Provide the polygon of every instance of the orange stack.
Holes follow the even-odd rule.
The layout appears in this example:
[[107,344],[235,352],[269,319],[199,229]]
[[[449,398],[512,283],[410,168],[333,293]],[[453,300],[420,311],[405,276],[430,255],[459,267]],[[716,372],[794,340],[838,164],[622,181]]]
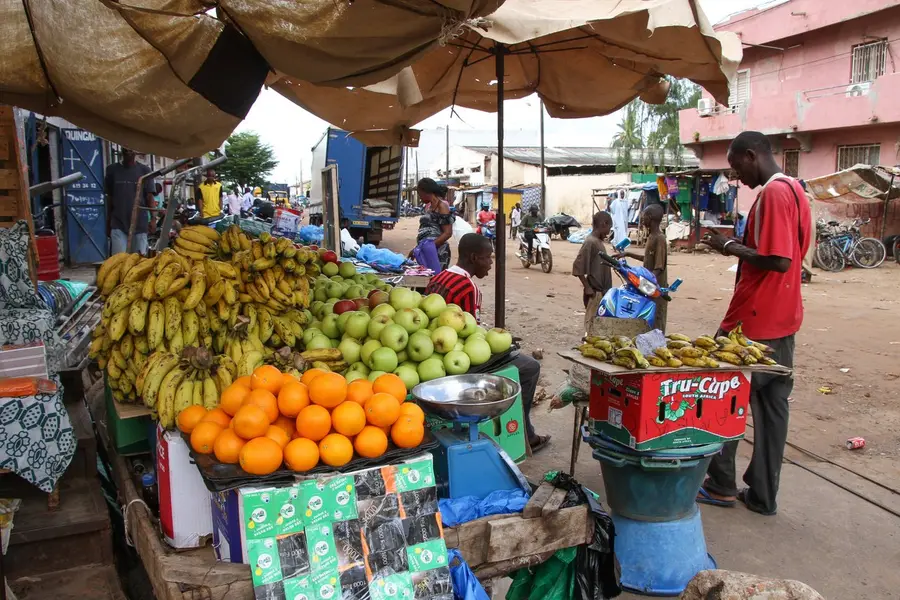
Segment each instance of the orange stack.
[[407,390],[402,380],[394,374],[384,374],[372,382],[360,379],[348,384],[344,376],[316,369],[307,370],[299,380],[291,375],[281,373],[275,366],[265,365],[255,370],[251,376],[239,378],[221,394],[218,407],[208,411],[201,406],[192,406],[180,413],[177,419],[179,429],[190,436],[190,443],[195,452],[214,455],[220,462],[239,465],[249,474],[266,475],[279,469],[283,464],[292,471],[305,472],[321,463],[333,467],[345,466],[356,455],[366,458],[377,458],[387,451],[389,438],[397,447],[410,448],[420,445],[424,436],[424,413],[416,404],[405,402]]

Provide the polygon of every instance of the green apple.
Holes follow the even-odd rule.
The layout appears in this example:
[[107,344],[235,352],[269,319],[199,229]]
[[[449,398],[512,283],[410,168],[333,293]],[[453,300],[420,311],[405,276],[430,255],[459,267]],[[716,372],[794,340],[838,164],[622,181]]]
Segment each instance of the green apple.
[[343,282],[344,278],[337,274],[333,276],[329,276],[329,280],[336,282]]
[[382,371],[391,373],[398,367],[397,355],[395,351],[388,347],[383,346],[373,351],[370,357],[370,365],[373,370]]
[[325,286],[317,286],[314,290],[313,296],[314,300],[323,302],[328,299],[327,291]]
[[316,336],[320,336],[324,335],[319,328],[309,328],[304,330],[302,338],[304,345],[308,345],[311,340]]
[[338,315],[330,314],[325,316],[322,322],[322,333],[329,338],[334,339],[339,339],[341,335],[337,324],[339,317]]
[[391,318],[393,318],[397,311],[394,307],[389,304],[383,303],[384,304],[379,304],[374,307],[370,309],[370,314],[373,318],[377,316],[386,315]]
[[466,312],[464,315],[465,322],[465,326],[462,331],[459,332],[459,337],[466,339],[478,329],[478,325],[476,319],[470,313]]
[[398,363],[398,364],[402,364],[402,363],[407,361],[408,359],[408,355],[407,350],[403,350],[397,353]]
[[354,311],[346,311],[337,316],[337,328],[341,335],[346,331],[345,327],[348,320],[353,313],[354,315]]
[[415,366],[404,365],[400,365],[394,372],[403,382],[408,390],[411,391],[414,387],[420,383],[419,375]]
[[438,294],[430,294],[424,298],[420,304],[420,308],[425,312],[429,319],[436,319],[447,306],[445,299]]
[[339,275],[345,278],[354,278],[357,274],[355,265],[349,261],[342,261],[339,265]]
[[351,364],[347,372],[349,373],[356,372],[360,373],[364,376],[368,375],[370,371],[369,367],[364,364],[362,361]]
[[369,373],[368,378],[369,381],[373,382],[377,379],[382,375],[386,374],[386,372],[378,370],[374,370]]
[[493,354],[499,354],[508,351],[512,344],[512,336],[509,331],[499,328],[492,328],[486,335],[486,340],[490,346]]
[[[409,335],[406,329],[398,324],[394,323],[388,325],[383,328],[379,336],[379,340],[383,346],[388,348],[395,352],[399,352],[405,349],[408,343]],[[380,370],[393,371],[396,366],[390,369],[382,369]]]
[[367,336],[368,326],[371,320],[369,315],[358,311],[350,312],[351,315],[346,322],[344,328],[344,332],[357,339],[357,340],[361,340]]
[[362,286],[356,285],[350,285],[347,289],[344,294],[344,298],[351,299],[355,299],[364,296],[364,291]]
[[398,367],[412,367],[413,369],[417,369],[418,365],[418,363],[411,360],[407,361],[399,364]]
[[447,308],[458,312],[463,313],[465,312],[460,306],[454,303],[449,303],[448,305],[447,303]]
[[383,329],[387,326],[394,323],[392,319],[386,315],[382,315],[370,319],[370,320],[367,326],[367,333],[369,338],[376,340],[378,340]]
[[491,347],[484,339],[470,337],[466,342],[464,348],[464,352],[470,357],[471,365],[476,366],[486,363],[491,358]]
[[332,348],[331,341],[328,337],[320,334],[315,336],[307,343],[305,345],[306,350],[312,350]]
[[427,328],[430,323],[430,320],[425,312],[419,308],[415,308],[414,310],[420,317],[421,321],[421,325],[418,330],[428,329]]
[[338,339],[332,339],[331,342],[331,347],[334,348],[338,348],[339,345],[342,340]]
[[341,341],[338,347],[341,352],[344,361],[349,365],[351,365],[359,361],[362,345],[357,341],[351,338],[349,338]]
[[464,314],[465,313],[448,308],[443,310],[437,319],[439,327],[447,326],[452,328],[457,333],[461,332],[465,327],[466,325]]
[[412,290],[408,288],[396,287],[391,290],[389,297],[389,303],[398,311],[404,308],[415,308],[417,305],[417,298]]
[[322,272],[325,276],[330,277],[337,276],[339,273],[339,268],[337,264],[331,263],[327,263],[323,265]]
[[410,359],[416,362],[421,362],[431,357],[434,352],[434,345],[429,334],[423,330],[410,336],[407,346],[407,353]]
[[356,380],[361,379],[366,379],[367,375],[361,372],[357,371],[349,371],[344,375],[345,379],[348,384]]
[[413,290],[412,292],[413,304],[412,308],[417,308],[420,306],[422,299],[422,295],[418,292]]
[[436,318],[430,321],[428,329],[429,331],[433,331],[439,326],[438,319]]
[[409,308],[404,308],[397,311],[392,320],[397,324],[401,326],[410,334],[414,333],[427,326],[428,320],[424,313],[415,309]]
[[453,351],[448,353],[444,356],[443,363],[446,373],[450,375],[460,375],[468,372],[471,362],[469,357],[464,351]]
[[310,307],[310,311],[314,314],[316,314],[319,309],[324,305],[324,301],[315,300],[315,301],[311,303]]
[[343,297],[344,291],[344,286],[341,282],[333,281],[328,283],[326,287],[326,294],[329,299],[339,299]]
[[419,364],[417,371],[420,381],[424,382],[443,377],[446,375],[445,367],[441,358],[431,357]]
[[474,338],[479,339],[486,340],[487,331],[483,327],[478,327],[475,332],[471,334],[467,340]]
[[458,340],[454,347],[452,351],[463,351],[464,349],[464,341],[462,340]]
[[380,341],[376,340],[371,340],[362,345],[360,355],[360,359],[367,367],[372,368],[371,359],[372,354],[378,349],[382,347]]
[[457,332],[451,327],[447,326],[440,326],[431,333],[431,340],[434,346],[434,351],[444,354],[453,350],[458,340]]

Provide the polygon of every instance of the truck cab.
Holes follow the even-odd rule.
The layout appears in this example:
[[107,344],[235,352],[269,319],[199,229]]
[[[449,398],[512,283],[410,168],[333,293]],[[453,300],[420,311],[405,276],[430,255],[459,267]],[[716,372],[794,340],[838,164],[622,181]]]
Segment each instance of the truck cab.
[[345,131],[335,128],[328,128],[319,141],[312,149],[312,181],[309,210],[311,224],[321,225],[329,218],[323,202],[322,170],[333,164],[337,169],[339,220],[348,219],[350,223],[350,233],[355,239],[362,238],[366,243],[379,244],[385,229],[391,229],[398,220],[404,152],[401,145],[390,146],[368,147]]

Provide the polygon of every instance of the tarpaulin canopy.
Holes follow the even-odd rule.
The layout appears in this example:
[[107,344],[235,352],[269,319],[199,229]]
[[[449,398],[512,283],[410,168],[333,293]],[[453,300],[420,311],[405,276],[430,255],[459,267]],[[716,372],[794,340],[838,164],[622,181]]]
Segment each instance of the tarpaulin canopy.
[[173,157],[194,156],[218,147],[246,115],[270,72],[325,85],[365,85],[388,79],[440,41],[452,37],[463,23],[494,11],[503,0],[306,0],[302,2],[276,2],[269,0],[101,0],[74,2],[69,0],[0,0],[0,102],[64,118],[108,139],[138,150]]
[[[816,200],[831,204],[863,204],[883,201],[888,199],[894,200],[900,197],[900,169],[895,168],[858,164],[851,168],[828,175],[805,180],[811,195]],[[886,199],[886,193],[890,188],[890,194]]]
[[668,86],[660,79],[665,75],[691,79],[705,88],[725,104],[728,94],[728,81],[742,57],[740,40],[732,33],[716,34],[694,0],[508,0],[486,19],[470,22],[455,39],[443,39],[392,78],[377,85],[364,87],[325,87],[280,73],[269,79],[273,88],[309,111],[339,127],[354,132],[372,130],[399,132],[452,105],[496,112],[498,99],[494,60],[490,59],[500,43],[505,52],[504,99],[521,98],[538,92],[551,116],[562,118],[590,117],[611,113],[638,96],[655,103],[664,101]]

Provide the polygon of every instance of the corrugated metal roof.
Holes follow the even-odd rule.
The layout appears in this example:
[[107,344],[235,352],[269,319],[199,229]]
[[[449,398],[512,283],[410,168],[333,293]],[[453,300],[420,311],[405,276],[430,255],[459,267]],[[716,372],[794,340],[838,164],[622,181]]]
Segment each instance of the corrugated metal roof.
[[[545,147],[545,166],[552,167],[616,166],[618,160],[619,149],[604,147]],[[540,147],[517,146],[504,148],[504,155],[507,159],[527,164],[540,165]],[[665,155],[665,166],[674,167],[699,167],[699,161],[689,149],[684,149],[681,162],[679,166],[672,153],[667,151]],[[645,153],[652,152],[653,156],[657,156],[658,152],[645,149],[636,149],[631,151],[633,164],[642,164]],[[497,154],[497,146],[464,146],[468,149],[486,155]]]

